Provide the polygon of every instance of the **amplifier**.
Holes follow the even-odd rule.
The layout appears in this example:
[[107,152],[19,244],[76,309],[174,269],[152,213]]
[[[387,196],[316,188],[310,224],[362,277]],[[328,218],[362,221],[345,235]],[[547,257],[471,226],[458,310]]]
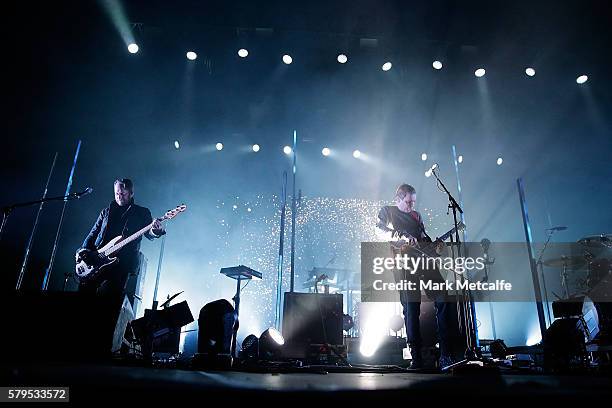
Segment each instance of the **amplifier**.
[[282,332],[285,342],[285,348],[293,356],[284,356],[291,358],[301,358],[307,356],[310,345],[318,344],[338,346],[343,344],[343,299],[342,294],[291,293],[287,292],[284,296],[284,302]]

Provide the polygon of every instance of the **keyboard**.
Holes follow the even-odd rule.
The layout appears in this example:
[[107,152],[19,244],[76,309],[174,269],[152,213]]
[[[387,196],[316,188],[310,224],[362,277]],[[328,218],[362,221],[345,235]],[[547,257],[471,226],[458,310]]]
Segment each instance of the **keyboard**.
[[262,279],[262,273],[243,265],[240,265],[232,267],[221,268],[220,273],[225,275],[231,278],[236,279],[240,278],[241,279]]

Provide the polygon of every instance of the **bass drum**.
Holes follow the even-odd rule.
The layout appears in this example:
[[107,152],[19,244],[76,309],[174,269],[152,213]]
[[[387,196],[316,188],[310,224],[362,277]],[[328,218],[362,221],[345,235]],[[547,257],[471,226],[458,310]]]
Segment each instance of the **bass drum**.
[[585,337],[587,341],[592,341],[596,339],[600,340],[605,339],[607,340],[612,339],[612,302],[593,302],[590,298],[585,297],[582,310],[585,326]]
[[587,342],[594,340],[600,332],[599,325],[599,314],[596,306],[594,302],[589,298],[585,297],[583,302],[582,313],[585,325],[585,338]]

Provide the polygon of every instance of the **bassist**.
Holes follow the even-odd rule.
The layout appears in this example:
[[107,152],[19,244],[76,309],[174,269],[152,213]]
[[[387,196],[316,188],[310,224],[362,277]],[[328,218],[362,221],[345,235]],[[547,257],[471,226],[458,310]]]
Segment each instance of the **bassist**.
[[[135,204],[133,182],[126,178],[114,181],[114,199],[109,206],[101,211],[96,221],[76,255],[78,260],[80,256],[86,256],[87,250],[96,250],[107,244],[110,240],[119,235],[126,237],[153,222],[152,228],[144,235],[151,240],[166,233],[158,220],[153,221],[150,209]],[[117,254],[118,261],[100,273],[90,278],[82,280],[79,286],[79,290],[100,295],[111,301],[119,302],[124,298],[127,281],[130,275],[138,272],[139,264],[139,252],[141,237],[123,247]]]
[[[425,230],[421,214],[415,210],[416,200],[416,190],[411,185],[403,184],[397,188],[395,198],[395,206],[384,206],[379,210],[377,227],[380,233],[388,241],[400,238],[404,239],[408,246],[418,246],[420,242],[432,242]],[[411,368],[423,368],[422,348],[422,342],[420,331],[420,315],[421,295],[420,290],[414,291],[404,290],[399,293],[403,311],[408,343],[412,357]],[[435,302],[436,318],[440,348],[440,366],[449,365],[452,361],[449,338],[448,304],[443,293],[427,293],[428,297]],[[400,276],[401,271],[396,271],[396,280],[405,279],[422,279],[423,277],[418,274],[411,276]]]

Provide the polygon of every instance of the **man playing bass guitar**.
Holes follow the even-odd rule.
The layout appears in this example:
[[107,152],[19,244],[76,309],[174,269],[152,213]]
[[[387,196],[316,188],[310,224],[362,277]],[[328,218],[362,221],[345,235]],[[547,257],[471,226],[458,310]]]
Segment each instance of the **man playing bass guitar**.
[[[125,178],[114,181],[114,199],[109,206],[102,210],[93,226],[76,255],[77,262],[90,251],[94,251],[102,247],[117,236],[121,235],[125,237],[139,230],[152,223],[152,228],[144,234],[150,241],[166,233],[158,219],[153,221],[150,209],[134,204],[134,189],[132,180]],[[98,274],[81,280],[78,290],[97,294],[113,301],[121,302],[125,294],[126,284],[130,275],[138,271],[139,265],[139,252],[141,237],[122,247],[117,254],[118,261],[106,268]]]
[[[416,198],[416,190],[411,185],[403,184],[397,188],[395,198],[395,206],[384,206],[379,210],[377,227],[381,235],[388,241],[400,238],[404,239],[407,247],[418,247],[420,242],[432,242],[426,232],[421,215],[415,210]],[[402,304],[408,343],[412,357],[411,368],[423,368],[422,349],[422,342],[420,330],[420,316],[421,290],[412,291],[404,290],[399,292],[401,305]],[[445,293],[431,292],[426,295],[435,302],[436,318],[440,348],[440,367],[448,365],[452,362],[450,350],[449,334],[448,303],[445,302]],[[416,281],[423,278],[420,274],[409,275],[402,271],[395,270],[396,280],[409,279]],[[444,244],[438,243],[438,247]]]

